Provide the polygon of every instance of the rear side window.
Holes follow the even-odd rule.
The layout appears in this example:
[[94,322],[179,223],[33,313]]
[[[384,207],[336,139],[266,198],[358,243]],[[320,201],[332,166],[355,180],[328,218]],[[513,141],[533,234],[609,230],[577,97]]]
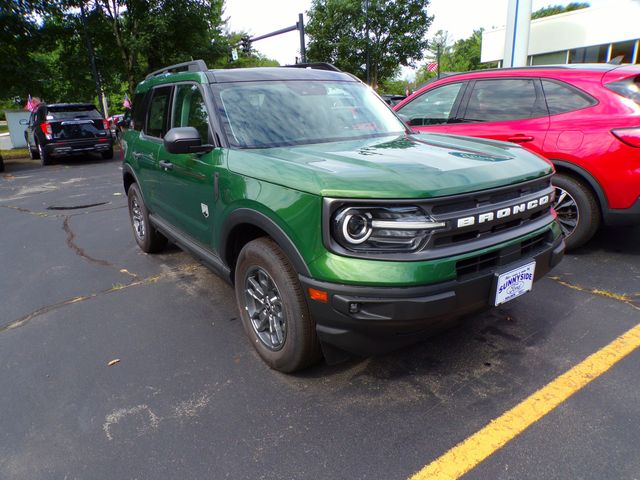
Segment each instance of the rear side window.
[[568,112],[577,110],[591,106],[596,103],[594,99],[587,95],[566,84],[556,81],[542,80],[542,85],[550,115]]
[[490,80],[480,80],[476,81],[471,92],[465,114],[464,119],[468,121],[483,122],[509,121],[532,118],[547,115],[543,104],[543,100],[538,98],[535,85],[536,79],[492,79]]
[[130,128],[139,131],[141,131],[144,125],[144,115],[146,110],[145,101],[145,93],[137,93],[134,97],[132,110],[131,115],[131,121]]
[[435,88],[426,92],[405,105],[397,111],[408,118],[411,126],[422,126],[444,124],[448,122],[452,113],[453,106],[464,83],[452,83]]
[[159,138],[163,138],[167,130],[167,124],[171,93],[172,87],[161,87],[153,90],[152,96],[149,105],[148,114],[144,132],[147,135]]

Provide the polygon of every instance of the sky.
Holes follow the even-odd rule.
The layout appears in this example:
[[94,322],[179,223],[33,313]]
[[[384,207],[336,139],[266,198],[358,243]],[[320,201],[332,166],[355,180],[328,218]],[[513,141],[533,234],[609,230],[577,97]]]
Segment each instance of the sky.
[[[505,25],[508,0],[432,0],[427,10],[429,14],[435,17],[427,35],[432,36],[439,30],[446,30],[453,41],[469,37],[474,29],[483,28],[488,29]],[[270,0],[266,1],[246,0],[226,0],[225,16],[228,20],[228,27],[234,31],[246,31],[254,37],[297,24],[298,13],[304,13],[306,22],[306,11],[310,8],[311,0]],[[293,31],[288,33],[256,42],[252,45],[256,50],[270,58],[277,59],[281,65],[293,63],[299,54],[299,32]],[[545,6],[571,3],[565,0],[532,0],[532,10],[534,11]],[[579,0],[588,2],[593,6],[601,6],[615,3],[622,0]],[[411,77],[410,70],[403,70],[403,77]]]

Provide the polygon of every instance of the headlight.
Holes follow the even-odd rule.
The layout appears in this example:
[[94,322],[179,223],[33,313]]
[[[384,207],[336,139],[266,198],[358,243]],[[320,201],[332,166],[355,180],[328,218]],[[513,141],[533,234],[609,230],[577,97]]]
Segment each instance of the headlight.
[[428,238],[431,232],[435,229],[446,227],[445,223],[435,221],[417,206],[395,207],[359,207],[344,207],[338,210],[333,214],[331,222],[331,233],[335,241],[347,250],[361,252],[410,252],[418,250]]

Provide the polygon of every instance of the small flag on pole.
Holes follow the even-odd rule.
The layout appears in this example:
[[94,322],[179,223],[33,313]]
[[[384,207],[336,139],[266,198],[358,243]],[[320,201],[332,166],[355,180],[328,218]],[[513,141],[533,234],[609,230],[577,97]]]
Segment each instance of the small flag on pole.
[[127,93],[125,93],[124,99],[123,101],[123,105],[125,109],[131,109],[131,104]]
[[25,108],[25,109],[31,112],[35,109],[36,105],[33,100],[31,95],[29,93],[27,102]]
[[438,66],[438,63],[436,62],[432,62],[427,65],[427,69],[429,72],[433,72],[437,70]]

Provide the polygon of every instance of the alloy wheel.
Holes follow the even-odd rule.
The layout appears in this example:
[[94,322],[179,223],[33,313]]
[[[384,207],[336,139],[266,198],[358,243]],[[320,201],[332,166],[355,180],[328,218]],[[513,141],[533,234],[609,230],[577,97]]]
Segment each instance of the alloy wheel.
[[136,235],[140,241],[143,241],[145,237],[145,226],[144,219],[141,206],[136,195],[134,195],[131,202],[131,218],[134,230]]
[[287,332],[287,323],[282,299],[277,287],[270,275],[263,268],[255,266],[248,270],[245,279],[245,308],[247,312],[253,329],[260,340],[268,349],[276,351],[281,349],[285,343]]
[[555,199],[553,206],[558,216],[558,220],[563,233],[567,237],[573,233],[579,221],[579,213],[576,201],[567,191],[556,186]]

